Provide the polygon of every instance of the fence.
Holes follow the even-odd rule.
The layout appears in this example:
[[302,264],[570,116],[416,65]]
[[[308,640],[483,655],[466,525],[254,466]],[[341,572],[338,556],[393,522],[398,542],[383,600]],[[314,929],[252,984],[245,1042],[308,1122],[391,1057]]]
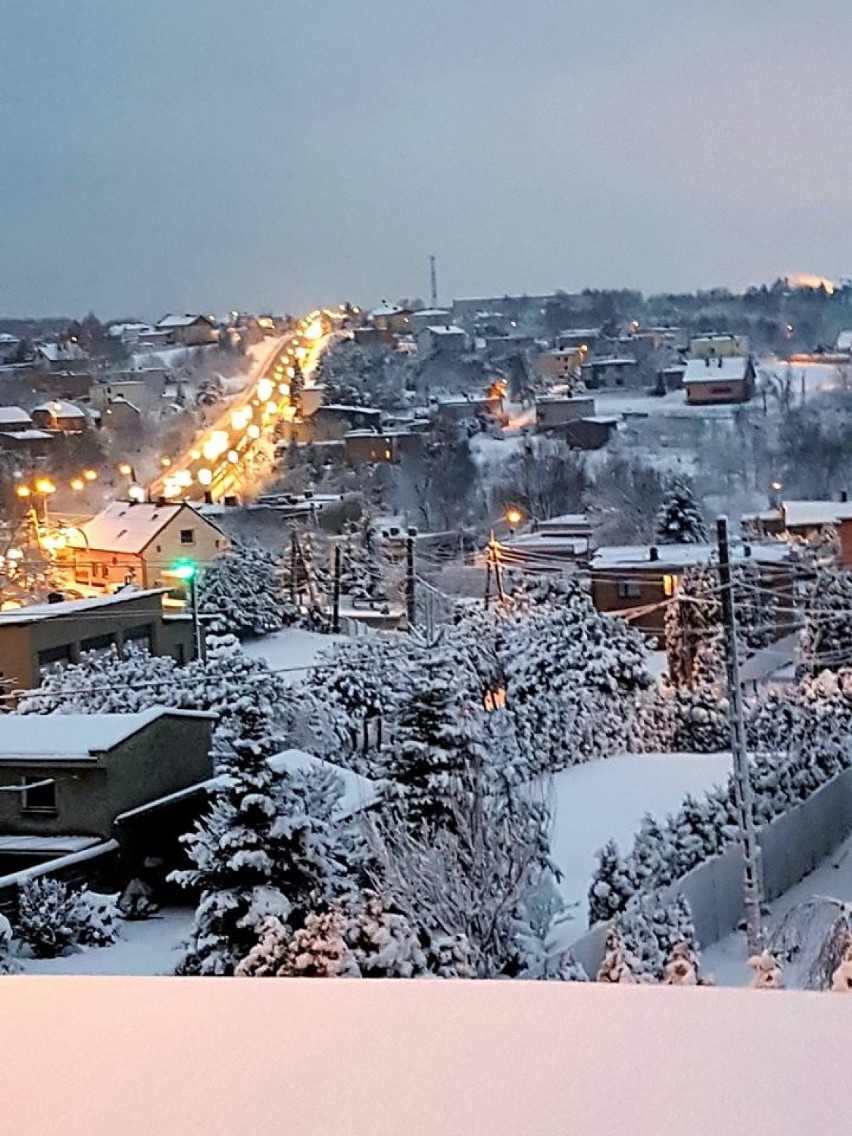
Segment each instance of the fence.
[[[842,772],[808,798],[758,830],[765,900],[770,901],[782,895],[811,871],[852,833],[852,768]],[[733,845],[721,854],[706,861],[663,890],[664,897],[671,901],[680,893],[690,904],[698,942],[706,948],[736,929],[745,917],[742,893],[742,853],[739,845]],[[571,950],[591,976],[595,974],[603,957],[607,924],[597,924],[571,945]]]

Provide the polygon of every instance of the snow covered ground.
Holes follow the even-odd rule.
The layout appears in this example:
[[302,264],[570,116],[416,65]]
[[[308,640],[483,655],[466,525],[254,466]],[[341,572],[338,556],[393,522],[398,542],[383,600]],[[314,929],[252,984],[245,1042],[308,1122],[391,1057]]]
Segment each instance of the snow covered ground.
[[86,949],[53,959],[21,959],[23,973],[35,975],[167,975],[173,974],[181,942],[189,935],[194,911],[188,908],[167,908],[148,920],[122,923],[122,938],[112,946]]
[[271,669],[291,673],[289,679],[287,673],[283,676],[285,680],[293,682],[300,681],[311,667],[315,666],[322,651],[329,650],[334,643],[345,640],[346,636],[321,634],[295,628],[291,628],[258,639],[244,642],[242,648],[248,656],[266,661]]
[[[810,874],[771,904],[766,924],[770,933],[786,912],[796,904],[816,896],[822,896],[852,902],[852,835],[844,844],[828,857]],[[713,978],[717,985],[734,986],[747,986],[753,974],[746,965],[747,951],[744,933],[737,931],[702,952],[702,971]]]
[[730,769],[730,754],[631,754],[575,766],[553,777],[553,827],[551,839],[552,854],[563,873],[560,889],[566,904],[577,904],[571,938],[576,939],[586,930],[588,916],[587,893],[595,863],[595,854],[609,838],[614,838],[623,852],[628,851],[646,811],[660,818],[679,807],[685,793],[700,793],[723,781]]

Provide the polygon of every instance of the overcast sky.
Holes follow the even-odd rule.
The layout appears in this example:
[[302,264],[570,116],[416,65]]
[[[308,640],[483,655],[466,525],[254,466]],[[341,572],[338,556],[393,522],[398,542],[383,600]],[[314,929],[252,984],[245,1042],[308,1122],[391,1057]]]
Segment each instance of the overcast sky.
[[0,315],[97,313],[103,318],[237,307],[300,311],[318,304],[428,295],[428,254],[438,255],[440,297],[628,285],[648,291],[760,282],[792,270],[852,276],[852,149],[850,138],[852,3],[840,0],[490,0],[142,0],[3,0],[0,33]]

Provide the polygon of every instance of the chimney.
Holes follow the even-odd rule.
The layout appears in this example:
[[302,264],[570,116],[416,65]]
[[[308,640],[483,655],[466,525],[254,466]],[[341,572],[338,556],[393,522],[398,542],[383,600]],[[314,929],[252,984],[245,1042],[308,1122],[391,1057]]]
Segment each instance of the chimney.
[[657,546],[650,546],[649,551],[649,560],[653,562],[659,561],[659,550]]
[[167,503],[167,499],[163,496],[158,496],[156,500],[156,504],[158,508],[166,507]]
[[718,366],[721,370],[723,362],[722,356],[718,356]]
[[848,503],[848,491],[843,489],[840,493],[840,503]]
[[743,543],[743,558],[746,559],[750,558],[752,554],[752,546],[748,543]]
[[706,357],[705,355],[705,365],[708,369],[710,366],[710,358],[708,354]]

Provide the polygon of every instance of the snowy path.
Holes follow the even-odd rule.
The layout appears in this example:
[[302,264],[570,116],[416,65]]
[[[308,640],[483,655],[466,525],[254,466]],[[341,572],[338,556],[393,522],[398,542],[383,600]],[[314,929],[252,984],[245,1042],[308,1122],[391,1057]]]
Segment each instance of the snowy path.
[[[793,906],[814,896],[823,896],[852,902],[852,835],[806,877],[771,904],[766,924],[770,930],[776,926],[783,915]],[[747,951],[743,932],[735,932],[702,952],[702,972],[713,977],[717,985],[734,986],[747,986],[753,973],[746,965]]]
[[659,818],[676,809],[687,792],[700,793],[723,781],[730,769],[730,754],[631,754],[579,765],[554,776],[554,816],[551,846],[553,856],[563,873],[560,889],[566,904],[578,904],[575,915],[576,939],[585,930],[587,919],[587,893],[595,863],[595,852],[610,838],[614,838],[623,852],[629,850],[644,813],[649,812]]
[[284,680],[297,682],[304,678],[307,670],[316,664],[321,653],[331,648],[333,644],[344,640],[346,636],[323,634],[294,628],[285,630],[254,640],[245,641],[242,645],[242,649],[249,657],[266,661],[272,670],[291,671],[291,675],[284,674]]
[[193,912],[190,908],[166,908],[155,918],[143,921],[124,923],[122,927],[122,938],[111,947],[91,948],[54,959],[21,959],[23,973],[31,975],[169,975],[173,973],[177,958],[177,950],[188,935],[192,924]]

